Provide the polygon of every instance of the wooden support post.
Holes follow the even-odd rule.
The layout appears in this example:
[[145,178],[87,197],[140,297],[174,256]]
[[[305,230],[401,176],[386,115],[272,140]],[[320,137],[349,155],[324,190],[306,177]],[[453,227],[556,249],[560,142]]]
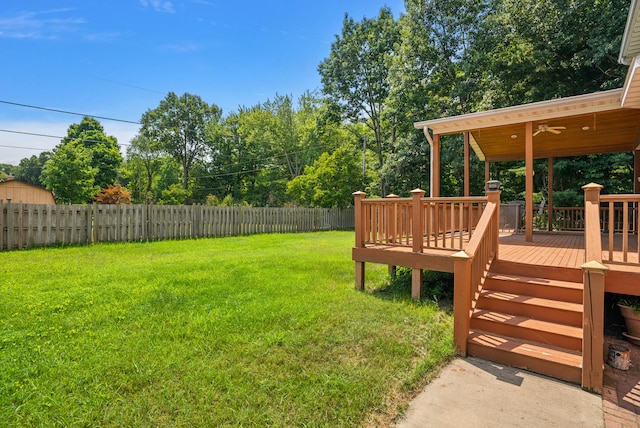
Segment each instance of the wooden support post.
[[603,390],[604,338],[604,277],[607,267],[596,261],[591,261],[582,265],[584,286],[583,293],[584,312],[583,317],[583,341],[582,388],[595,393],[602,394]]
[[530,242],[533,240],[533,173],[534,175],[533,166],[533,122],[527,122],[525,129],[525,162],[526,174],[525,197],[525,241]]
[[590,183],[582,187],[584,191],[585,215],[585,262],[590,261],[602,262],[602,247],[600,225],[600,192],[603,186],[595,183]]
[[640,149],[636,149],[633,153],[634,153],[634,193],[639,194],[640,194]]
[[548,231],[553,231],[553,221],[552,223],[553,215],[553,158],[548,158]]
[[489,180],[490,182],[490,162],[487,160],[485,160],[485,191],[489,190],[488,189],[487,184]]
[[433,147],[432,145],[433,152],[432,181],[430,185],[432,189],[431,194],[432,197],[440,197],[440,184],[441,180],[440,173],[441,169],[440,164],[440,135],[436,133],[433,137]]
[[[388,243],[395,243],[397,239],[397,202],[395,204],[388,206],[388,210],[387,214],[388,220],[387,237]],[[388,265],[388,272],[390,277],[395,277],[396,273],[396,265]],[[385,198],[396,199],[400,196],[393,194],[389,194]]]
[[[362,201],[366,194],[367,193],[360,191],[353,193],[354,198],[355,232],[355,247],[359,248],[364,247],[364,227]],[[355,261],[355,287],[359,290],[364,290],[365,286],[365,263],[363,262]]]
[[463,251],[461,251],[452,255],[454,262],[454,343],[459,353],[463,356],[467,356],[467,343],[470,327],[471,305],[471,271],[472,257]]
[[411,231],[413,243],[413,252],[422,252],[424,243],[424,229],[422,207],[422,202],[421,200],[425,193],[424,190],[418,188],[411,191],[412,199],[412,231]]
[[470,141],[470,133],[465,131],[464,136],[464,196],[469,198],[470,194],[470,153],[469,149]]
[[412,268],[412,286],[411,293],[412,299],[416,300],[420,300],[422,295],[423,271],[418,268]]
[[498,184],[498,190],[490,191],[486,192],[488,202],[496,204],[496,213],[495,217],[496,224],[494,225],[495,229],[495,233],[493,233],[491,238],[493,241],[492,245],[495,250],[494,260],[498,260],[499,240],[500,218],[500,198],[501,192],[499,189],[499,181]]

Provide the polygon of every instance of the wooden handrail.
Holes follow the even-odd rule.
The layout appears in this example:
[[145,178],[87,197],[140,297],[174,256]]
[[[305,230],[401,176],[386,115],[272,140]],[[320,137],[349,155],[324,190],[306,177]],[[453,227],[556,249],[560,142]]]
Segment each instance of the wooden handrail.
[[361,221],[356,221],[356,246],[373,245],[383,245],[409,247],[415,252],[422,252],[424,248],[440,248],[454,250],[462,250],[465,240],[470,239],[480,217],[484,205],[487,201],[487,197],[441,197],[433,198],[423,197],[424,192],[417,188],[412,198],[398,198],[394,197],[365,199],[362,193],[355,194],[356,216]]
[[500,192],[491,192],[487,205],[465,250],[453,255],[454,261],[454,341],[459,352],[465,356],[467,352],[467,340],[470,329],[471,312],[477,299],[479,289],[491,263],[498,255],[499,216],[500,210]]
[[[607,255],[606,260],[619,262],[636,265],[640,264],[640,195],[634,194],[629,194],[625,195],[600,195],[599,202],[607,205],[602,211],[602,224],[601,229],[607,231],[608,237]],[[614,260],[614,253],[618,248],[622,253],[622,260]],[[632,251],[630,248],[630,238],[636,239],[636,250]],[[632,261],[629,256],[634,253],[638,259]],[[622,239],[619,245],[616,241],[616,235]]]

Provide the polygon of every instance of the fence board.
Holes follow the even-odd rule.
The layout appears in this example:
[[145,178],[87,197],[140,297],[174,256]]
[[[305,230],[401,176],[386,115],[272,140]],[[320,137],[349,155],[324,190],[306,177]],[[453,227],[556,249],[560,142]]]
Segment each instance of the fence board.
[[[56,245],[88,244],[102,242],[134,242],[170,239],[191,239],[205,237],[236,236],[263,233],[283,233],[354,229],[354,214],[353,209],[221,207],[203,206],[111,205],[70,205],[16,204],[0,200],[0,251]],[[387,234],[385,230],[372,230],[371,233]],[[379,216],[385,213],[372,212],[368,215]]]

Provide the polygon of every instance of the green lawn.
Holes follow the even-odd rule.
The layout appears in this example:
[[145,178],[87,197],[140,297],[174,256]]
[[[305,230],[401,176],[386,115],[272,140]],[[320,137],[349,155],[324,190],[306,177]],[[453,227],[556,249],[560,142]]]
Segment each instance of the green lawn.
[[413,392],[425,382],[436,367],[452,356],[452,316],[430,302],[410,302],[408,290],[387,287],[386,266],[367,265],[368,293],[354,290],[354,263],[350,260],[353,232],[324,233],[275,235],[48,249],[2,253],[0,292],[0,426],[351,426],[385,424],[401,410]]

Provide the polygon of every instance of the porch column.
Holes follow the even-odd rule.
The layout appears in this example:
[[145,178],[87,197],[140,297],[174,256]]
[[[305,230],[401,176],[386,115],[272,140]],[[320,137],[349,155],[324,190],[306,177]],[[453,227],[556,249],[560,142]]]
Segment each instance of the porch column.
[[470,196],[470,164],[469,166],[470,161],[469,157],[470,157],[469,149],[470,139],[470,133],[465,131],[464,136],[464,197]]
[[[355,232],[355,247],[359,248],[364,246],[364,226],[362,205],[362,201],[367,194],[364,192],[360,191],[353,193],[354,198]],[[355,287],[359,290],[364,290],[365,286],[365,263],[357,261],[355,263]]]
[[553,220],[553,158],[548,158],[548,232],[553,230],[552,218]]
[[432,174],[431,181],[430,185],[431,191],[430,190],[431,197],[440,197],[440,184],[441,180],[440,173],[441,170],[440,165],[440,135],[436,133],[433,137],[432,156]]
[[533,161],[533,123],[528,121],[525,125],[525,159],[526,175],[525,198],[525,240],[530,243],[533,239]]
[[485,160],[485,193],[488,189],[487,184],[490,180],[490,162],[487,160]]
[[634,193],[639,194],[640,194],[640,148],[639,148],[634,151]]

